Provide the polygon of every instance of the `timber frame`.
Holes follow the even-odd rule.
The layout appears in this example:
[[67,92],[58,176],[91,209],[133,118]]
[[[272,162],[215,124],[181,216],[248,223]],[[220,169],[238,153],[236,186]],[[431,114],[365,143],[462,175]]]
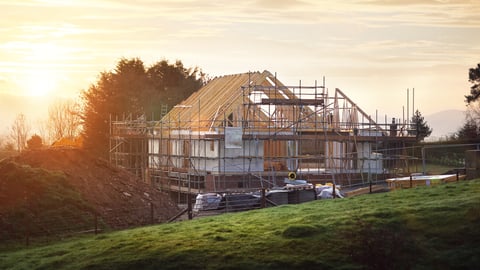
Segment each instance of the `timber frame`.
[[297,178],[316,183],[332,182],[345,185],[352,185],[411,171],[412,159],[405,150],[416,141],[411,128],[403,121],[396,121],[379,123],[364,111],[339,89],[329,92],[325,85],[304,86],[300,83],[296,86],[285,86],[271,72],[263,71],[222,76],[214,79],[165,114],[160,121],[148,120],[146,116],[117,119],[111,121],[110,150],[110,161],[114,164],[128,169],[160,189],[181,194],[269,188],[282,185],[290,172],[296,172]]

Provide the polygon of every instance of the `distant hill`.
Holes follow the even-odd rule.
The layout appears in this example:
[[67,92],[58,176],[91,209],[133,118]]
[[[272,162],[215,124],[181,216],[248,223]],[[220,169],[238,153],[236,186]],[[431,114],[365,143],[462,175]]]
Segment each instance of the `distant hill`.
[[445,110],[436,113],[424,116],[427,123],[433,130],[432,135],[428,138],[431,140],[436,140],[436,139],[450,135],[457,131],[464,123],[465,115],[465,111],[459,110]]

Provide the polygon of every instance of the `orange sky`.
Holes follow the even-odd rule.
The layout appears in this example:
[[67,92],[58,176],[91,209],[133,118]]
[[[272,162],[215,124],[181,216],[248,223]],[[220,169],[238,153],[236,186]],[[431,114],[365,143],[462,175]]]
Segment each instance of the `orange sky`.
[[46,116],[48,104],[57,97],[77,97],[81,89],[87,89],[101,71],[111,70],[121,57],[139,57],[148,65],[163,59],[180,60],[188,67],[197,66],[212,76],[268,69],[287,85],[298,84],[300,79],[303,85],[311,85],[325,77],[328,89],[340,88],[367,113],[402,117],[402,106],[406,106],[406,88],[415,88],[415,104],[423,115],[449,109],[465,110],[464,95],[469,92],[468,69],[480,62],[480,5],[479,1],[389,0],[313,1],[289,0],[216,1],[86,0],[68,0],[18,1],[0,0],[2,15],[0,36],[0,134],[6,134],[16,114],[24,113],[33,124]]

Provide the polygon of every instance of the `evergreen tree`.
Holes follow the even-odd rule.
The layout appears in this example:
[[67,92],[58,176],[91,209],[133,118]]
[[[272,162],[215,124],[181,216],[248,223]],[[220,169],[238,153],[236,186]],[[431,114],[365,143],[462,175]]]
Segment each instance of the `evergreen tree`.
[[83,92],[84,108],[82,115],[83,125],[84,147],[104,157],[108,157],[110,128],[109,123],[117,117],[131,114],[134,118],[145,114],[148,118],[152,115],[159,119],[162,103],[170,108],[200,88],[203,84],[203,74],[198,68],[186,70],[180,60],[172,65],[163,60],[147,68],[139,58],[128,59],[122,58],[117,64],[113,71],[100,73],[98,81],[90,86],[88,90]]
[[42,148],[43,144],[42,140],[40,136],[36,134],[35,134],[28,140],[27,141],[27,148],[31,150]]
[[470,95],[465,96],[466,100],[465,101],[469,104],[474,101],[477,100],[480,96],[480,63],[478,63],[476,68],[470,68],[469,71],[469,82],[473,84],[470,89]]
[[480,135],[479,128],[476,122],[475,121],[471,119],[466,121],[464,125],[457,131],[456,136],[456,140],[463,141],[473,141],[479,139],[480,139]]
[[417,140],[418,141],[422,141],[432,133],[432,129],[428,126],[426,121],[424,119],[419,110],[416,110],[415,114],[412,116],[411,121],[411,125],[409,131],[408,130],[409,135],[415,135]]
[[469,82],[473,84],[470,88],[470,95],[465,96],[468,108],[467,107],[466,121],[462,127],[457,131],[454,137],[455,140],[466,141],[475,141],[480,139],[479,122],[480,124],[480,105],[479,101],[480,93],[480,62],[477,67],[469,69]]

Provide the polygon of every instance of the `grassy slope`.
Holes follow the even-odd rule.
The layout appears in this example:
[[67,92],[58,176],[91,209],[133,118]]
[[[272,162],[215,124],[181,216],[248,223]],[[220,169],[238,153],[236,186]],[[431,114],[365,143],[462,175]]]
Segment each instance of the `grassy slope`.
[[192,221],[160,225],[93,236],[35,248],[0,253],[0,269],[53,269],[57,268],[80,269],[294,269],[343,269],[361,268],[378,269],[476,269],[480,264],[480,180],[476,180],[427,188],[419,188],[343,199],[317,201],[300,205],[289,205],[266,209],[198,219]]
[[93,215],[86,216],[85,213],[91,214],[92,209],[86,201],[82,199],[81,195],[69,184],[64,173],[37,168],[33,168],[27,165],[23,165],[13,162],[4,162],[0,164],[0,193],[2,196],[0,199],[0,242],[24,236],[24,232],[28,229],[31,236],[49,234],[64,233],[67,228],[77,231],[87,225],[93,224]]

